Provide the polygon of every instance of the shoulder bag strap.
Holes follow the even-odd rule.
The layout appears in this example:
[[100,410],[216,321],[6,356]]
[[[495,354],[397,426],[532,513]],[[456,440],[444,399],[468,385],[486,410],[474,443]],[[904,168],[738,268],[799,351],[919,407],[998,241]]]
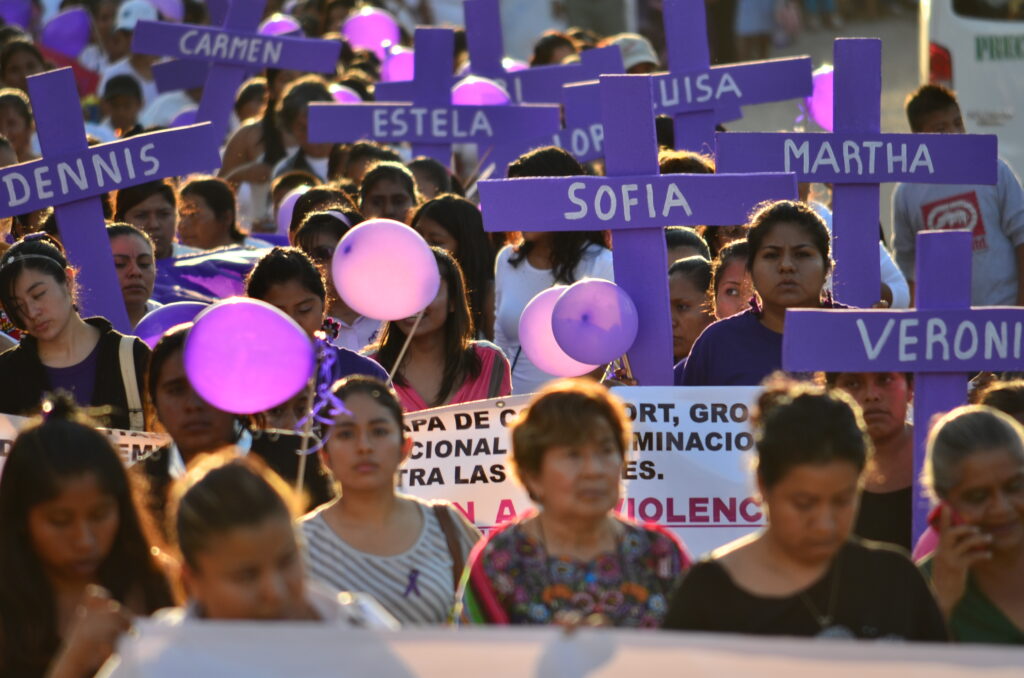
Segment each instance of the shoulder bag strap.
[[129,415],[130,429],[137,431],[145,430],[143,409],[136,376],[134,353],[133,353],[135,337],[129,336],[122,336],[119,345],[119,356],[121,372]]
[[432,508],[435,515],[445,536],[452,560],[453,588],[457,591],[464,567],[464,560],[456,525],[448,507],[444,504],[434,504]]

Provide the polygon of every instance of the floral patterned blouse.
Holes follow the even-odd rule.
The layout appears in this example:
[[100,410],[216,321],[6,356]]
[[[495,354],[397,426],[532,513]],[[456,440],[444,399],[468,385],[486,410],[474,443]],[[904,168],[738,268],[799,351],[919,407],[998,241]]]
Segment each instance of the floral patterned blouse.
[[690,559],[681,543],[669,532],[655,525],[639,525],[619,519],[625,529],[616,551],[602,554],[589,562],[548,555],[542,543],[526,533],[521,520],[494,530],[473,549],[463,580],[460,619],[462,623],[542,625],[552,623],[559,614],[573,611],[585,616],[596,614],[603,615],[611,626],[654,628],[659,626],[666,612],[668,599],[680,575],[690,565]]

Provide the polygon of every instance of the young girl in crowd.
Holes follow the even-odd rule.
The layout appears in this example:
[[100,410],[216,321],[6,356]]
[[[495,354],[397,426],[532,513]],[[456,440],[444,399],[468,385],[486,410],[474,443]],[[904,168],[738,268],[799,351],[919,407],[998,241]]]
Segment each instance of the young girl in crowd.
[[32,149],[32,140],[35,130],[35,124],[27,94],[19,89],[6,88],[0,90],[0,134],[7,138],[14,150],[19,163],[35,160],[39,157]]
[[[498,253],[495,268],[495,342],[505,352],[512,365],[513,392],[518,393],[532,393],[554,376],[544,372],[532,364],[522,350],[519,340],[519,319],[528,302],[537,294],[555,285],[568,285],[586,277],[613,279],[612,254],[607,245],[607,234],[600,231],[574,232],[523,232],[520,243],[507,245]],[[508,177],[576,176],[585,174],[582,167],[567,151],[554,147],[544,147],[521,156],[508,167]]]
[[632,444],[631,426],[623,405],[602,386],[588,380],[564,380],[551,383],[538,393],[512,426],[513,463],[516,474],[539,510],[493,530],[472,552],[464,585],[461,613],[464,622],[498,624],[578,624],[586,618],[587,623],[629,627],[657,627],[662,621],[670,594],[680,573],[690,564],[686,552],[671,533],[655,525],[638,525],[615,514],[624,462]]
[[748,236],[749,249],[747,266],[761,305],[710,325],[695,342],[682,374],[681,385],[757,385],[768,375],[781,368],[783,328],[786,310],[790,308],[835,307],[823,299],[823,288],[831,266],[829,233],[820,217],[806,204],[790,201],[779,201],[765,205],[753,215]]
[[925,470],[925,480],[939,504],[939,542],[933,554],[923,561],[922,568],[929,577],[940,607],[956,640],[966,642],[1024,644],[1024,428],[1008,415],[985,406],[968,406],[955,409],[941,418],[930,432]]
[[672,321],[674,362],[682,361],[688,355],[694,342],[700,334],[714,319],[709,307],[708,292],[711,282],[711,265],[703,256],[693,256],[675,261],[669,269],[669,286],[670,306]]
[[108,224],[107,232],[119,281],[130,321],[134,328],[145,314],[162,305],[150,299],[155,285],[156,271],[153,243],[145,233],[134,226],[126,223]]
[[458,262],[466,277],[467,293],[471,314],[479,336],[493,339],[494,307],[494,253],[489,239],[483,228],[481,210],[467,200],[451,193],[439,196],[420,206],[412,217],[411,226],[419,232],[429,244],[447,250]]
[[396,473],[412,451],[413,441],[404,434],[402,409],[395,394],[382,382],[357,375],[338,383],[333,394],[343,403],[346,411],[335,414],[320,458],[340,488],[338,500],[302,518],[301,527],[307,544],[306,561],[312,576],[338,589],[368,592],[404,624],[440,624],[448,621],[455,599],[454,593],[468,553],[480,534],[451,504],[433,504],[395,492]]
[[715,318],[719,320],[730,317],[748,309],[754,292],[747,264],[749,253],[749,246],[746,238],[731,242],[720,250],[712,265],[711,300]]
[[233,189],[225,180],[214,177],[198,177],[188,181],[180,190],[178,213],[178,236],[183,244],[202,250],[209,250],[227,246],[240,245],[251,247],[270,247],[270,243],[248,236],[240,230],[237,222],[235,196]]
[[360,199],[359,208],[365,219],[386,218],[405,223],[409,222],[411,211],[419,204],[420,199],[412,172],[399,162],[383,161],[372,166],[362,179],[360,186]]
[[127,626],[127,611],[145,615],[173,603],[171,590],[150,549],[121,459],[106,436],[74,411],[73,404],[65,395],[48,401],[44,417],[21,432],[10,449],[0,482],[0,675],[42,677],[52,663],[50,676],[89,676],[104,662],[118,633]]
[[691,569],[672,596],[664,627],[671,629],[751,634],[903,639],[925,641],[945,641],[946,631],[940,612],[923,578],[901,551],[877,544],[870,546],[850,537],[857,511],[860,479],[871,449],[857,405],[843,392],[780,379],[767,382],[753,420],[757,457],[756,478],[767,525],[762,531],[728,544]]
[[0,389],[0,412],[22,414],[37,411],[44,392],[61,388],[71,393],[80,405],[110,408],[104,421],[110,427],[143,430],[141,397],[142,379],[149,358],[149,349],[141,340],[120,334],[102,317],[82,318],[76,309],[75,270],[69,265],[59,242],[42,233],[26,236],[0,257],[0,303],[11,320],[26,334],[19,346],[0,355],[0,374],[6,387]]
[[[463,275],[457,263],[447,251],[431,247],[440,270],[441,284],[436,297],[425,310],[418,324],[415,317],[386,322],[379,339],[372,349],[372,357],[391,373],[403,408],[406,412],[508,395],[511,391],[510,367],[500,348],[489,342],[476,340],[465,291]],[[401,363],[397,363],[400,352],[415,324],[415,332]]]
[[250,273],[246,281],[247,296],[264,301],[278,308],[294,319],[313,341],[333,353],[335,359],[330,383],[352,374],[362,374],[386,380],[387,372],[374,360],[358,354],[348,349],[335,346],[316,337],[315,333],[323,328],[326,315],[326,291],[324,281],[319,270],[304,252],[296,248],[274,248],[260,259]]

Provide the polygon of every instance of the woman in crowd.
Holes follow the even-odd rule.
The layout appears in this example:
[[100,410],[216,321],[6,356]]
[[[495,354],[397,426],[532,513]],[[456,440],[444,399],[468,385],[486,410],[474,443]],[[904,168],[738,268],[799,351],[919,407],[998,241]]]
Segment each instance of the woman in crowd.
[[553,30],[549,30],[544,33],[534,44],[529,66],[533,67],[537,66],[561,64],[565,59],[578,53],[577,45],[566,34]]
[[669,286],[670,306],[672,321],[674,362],[679,362],[688,356],[694,342],[700,334],[714,319],[708,305],[708,292],[711,282],[711,264],[701,256],[690,256],[673,263],[669,270]]
[[967,406],[955,409],[941,418],[930,432],[925,469],[925,480],[939,504],[939,540],[935,552],[921,563],[955,639],[962,642],[1024,644],[1024,428],[1010,416],[986,406]]
[[238,226],[234,191],[225,180],[213,177],[197,177],[188,181],[180,190],[178,212],[178,236],[183,244],[204,251],[228,246],[271,247],[269,243],[246,235]]
[[378,380],[357,375],[338,383],[333,392],[345,409],[335,414],[320,458],[340,489],[338,500],[302,518],[301,526],[307,545],[306,560],[312,575],[337,589],[368,592],[403,624],[442,624],[448,620],[455,601],[455,591],[468,553],[480,534],[451,504],[433,504],[396,492],[396,473],[411,451],[413,441],[404,434],[402,409],[394,392]]
[[0,90],[0,132],[10,143],[17,157],[19,163],[35,160],[39,157],[32,148],[32,140],[35,130],[35,124],[30,103],[27,95],[19,89],[7,88]]
[[585,380],[565,380],[551,383],[538,393],[512,426],[514,472],[540,510],[494,530],[471,553],[461,610],[462,621],[473,623],[512,624],[572,624],[584,621],[614,626],[655,627],[661,623],[674,582],[690,561],[683,548],[670,532],[653,525],[640,526],[615,514],[625,457],[632,444],[629,419],[620,401],[599,384]]
[[295,151],[274,166],[271,176],[276,177],[290,171],[299,170],[310,172],[322,182],[327,181],[329,158],[333,144],[329,142],[311,142],[308,138],[308,106],[314,102],[335,103],[326,82],[322,77],[315,75],[308,75],[291,82],[285,90],[276,115],[278,123],[295,140],[297,147]]
[[321,185],[311,188],[300,195],[294,204],[288,230],[289,238],[292,244],[296,244],[295,235],[299,227],[311,213],[332,210],[340,211],[354,225],[362,221],[362,217],[351,200],[346,193],[332,186]]
[[391,219],[404,223],[408,223],[411,211],[419,204],[420,199],[412,172],[399,162],[383,161],[376,164],[365,174],[360,185],[360,199],[359,210],[366,219],[381,218]]
[[326,290],[323,278],[319,270],[304,252],[296,248],[274,248],[260,259],[247,277],[246,284],[247,296],[267,302],[283,311],[299,324],[313,342],[333,353],[335,361],[329,383],[353,374],[362,374],[386,380],[387,372],[375,361],[347,349],[334,346],[316,337],[316,333],[323,328],[326,316]]
[[43,676],[50,664],[53,676],[91,676],[112,650],[112,639],[127,626],[127,611],[145,615],[173,603],[171,591],[146,538],[123,464],[108,438],[74,410],[73,403],[64,395],[48,401],[45,417],[21,431],[11,448],[0,481],[0,674],[7,676]]
[[360,315],[346,304],[336,289],[333,280],[332,258],[337,244],[350,227],[362,221],[360,213],[333,209],[328,211],[311,213],[295,233],[295,243],[316,265],[325,279],[327,294],[327,314],[337,325],[339,334],[330,341],[337,346],[359,352],[375,341],[383,325],[380,321]]
[[177,225],[177,196],[174,188],[168,180],[159,180],[121,189],[115,194],[114,207],[114,220],[131,224],[145,233],[153,243],[154,255],[157,260],[167,259],[199,250],[185,246],[175,241]]
[[7,87],[15,88],[23,92],[28,93],[27,78],[48,70],[48,66],[37,46],[27,39],[15,39],[6,43],[0,51],[0,76]]
[[470,311],[479,336],[493,339],[494,307],[494,253],[489,239],[483,228],[483,222],[480,210],[468,200],[452,194],[444,194],[421,205],[412,217],[411,226],[419,232],[429,244],[447,250],[457,261],[465,274]]
[[[612,254],[608,247],[607,233],[599,231],[574,231],[570,232],[523,232],[520,242],[506,246],[498,253],[495,268],[495,318],[494,331],[495,343],[505,352],[512,365],[513,392],[529,394],[554,377],[534,366],[523,352],[519,340],[519,319],[528,302],[537,294],[555,285],[569,285],[587,276],[613,280]],[[508,167],[508,177],[576,176],[585,174],[583,168],[570,154],[556,147],[544,147],[521,156]]]
[[[462,271],[449,253],[439,248],[432,248],[441,276],[441,284],[435,299],[427,306],[418,322],[416,317],[386,322],[379,339],[372,349],[372,356],[391,374],[403,408],[406,412],[508,395],[511,391],[510,370],[506,357],[498,347],[486,341],[477,340],[469,310]],[[401,363],[397,360],[410,332],[414,333]]]
[[116,223],[107,226],[107,232],[119,281],[130,321],[134,328],[145,314],[161,306],[150,298],[156,281],[156,269],[153,243],[146,233],[128,223]]
[[77,289],[75,283],[76,271],[69,265],[59,242],[42,233],[27,236],[11,247],[0,259],[0,304],[16,326],[26,333],[19,346],[0,355],[0,382],[18,387],[0,388],[0,412],[22,414],[38,410],[44,392],[60,388],[70,392],[81,406],[109,407],[104,424],[116,428],[143,429],[141,397],[142,379],[149,358],[149,349],[141,340],[120,334],[102,317],[82,318],[76,309]]
[[425,156],[419,156],[406,164],[414,176],[417,189],[424,200],[431,200],[444,194],[453,193],[461,194],[461,186],[456,192],[457,180],[447,167],[435,159]]
[[871,448],[858,407],[845,393],[779,378],[766,384],[753,420],[757,456],[756,479],[766,520],[765,529],[722,547],[690,570],[672,596],[664,628],[746,634],[905,639],[923,641],[945,641],[946,631],[940,612],[923,578],[901,550],[877,544],[869,546],[850,536],[857,512],[860,481]]
[[736,241],[746,239],[749,226],[745,224],[725,226],[699,226],[695,229],[704,239],[709,248],[712,259],[717,258],[723,248]]
[[715,318],[719,320],[730,317],[748,309],[754,292],[750,274],[747,265],[749,254],[749,244],[745,238],[731,242],[719,251],[713,262],[712,269],[711,299]]
[[786,309],[833,307],[831,302],[823,299],[823,287],[832,265],[829,234],[821,218],[806,204],[792,201],[777,201],[760,208],[752,217],[748,240],[749,249],[747,263],[753,285],[761,302],[759,308],[753,308],[710,325],[695,342],[682,374],[681,385],[757,385],[768,375],[781,368],[783,331]]

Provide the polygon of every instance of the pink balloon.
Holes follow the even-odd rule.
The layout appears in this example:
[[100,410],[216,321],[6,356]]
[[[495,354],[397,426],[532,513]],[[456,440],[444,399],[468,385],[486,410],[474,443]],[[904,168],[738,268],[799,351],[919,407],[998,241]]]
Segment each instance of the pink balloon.
[[364,6],[360,11],[345,20],[341,32],[353,47],[368,49],[374,51],[382,62],[386,60],[387,55],[386,51],[389,46],[396,45],[400,42],[400,32],[397,22],[391,14],[381,9]]
[[540,292],[526,305],[519,322],[519,340],[523,350],[531,362],[544,372],[561,377],[571,377],[583,375],[597,368],[597,364],[587,364],[574,360],[561,349],[555,338],[552,327],[552,315],[556,302],[567,287],[559,285]]
[[291,16],[280,13],[274,13],[260,24],[258,29],[259,35],[272,36],[290,35],[302,32],[301,26],[296,19]]
[[811,118],[821,127],[830,132],[834,131],[833,119],[834,81],[833,65],[824,65],[815,70],[813,76],[813,91],[810,97],[805,98],[805,104]]
[[208,305],[203,303],[183,301],[163,305],[147,313],[139,322],[133,330],[133,334],[139,337],[152,349],[163,335],[168,330],[180,324],[193,321],[196,315],[206,309]]
[[342,238],[335,251],[332,262],[333,280],[338,292],[347,305],[361,315],[379,320],[398,320],[416,315],[434,300],[440,287],[440,275],[434,254],[420,234],[403,223],[388,219],[372,219],[354,226]]
[[392,49],[391,53],[381,68],[381,80],[385,82],[406,81],[414,80],[414,51],[403,47],[397,47]]
[[174,22],[181,22],[184,18],[184,0],[149,0],[163,17],[168,20]]
[[170,127],[180,127],[195,124],[198,110],[194,107],[190,107],[183,110],[174,117],[170,124]]
[[503,87],[495,81],[477,76],[468,76],[460,81],[452,88],[452,105],[476,105],[480,106],[495,105],[506,105],[511,103],[511,97]]
[[358,92],[347,86],[336,84],[330,84],[329,89],[335,101],[339,103],[359,103],[363,101]]
[[303,329],[289,316],[279,309],[263,301],[242,297],[233,297],[212,305],[197,316],[185,342],[183,356],[185,371],[189,381],[201,397],[216,408],[236,414],[249,414],[268,410],[291,398],[307,384],[313,373],[315,362],[313,345]]
[[637,309],[628,294],[613,282],[604,279],[586,278],[573,284],[562,293],[553,307],[552,316],[552,327],[554,336],[558,344],[571,358],[588,363],[601,364],[613,361],[628,351],[635,342],[639,330]]
[[312,187],[304,185],[296,188],[286,194],[279,205],[276,217],[277,227],[277,234],[287,236],[294,211],[295,204],[300,197]]
[[40,43],[47,48],[76,59],[88,44],[90,39],[92,26],[90,14],[87,10],[81,7],[76,7],[57,14],[43,27],[40,38]]

